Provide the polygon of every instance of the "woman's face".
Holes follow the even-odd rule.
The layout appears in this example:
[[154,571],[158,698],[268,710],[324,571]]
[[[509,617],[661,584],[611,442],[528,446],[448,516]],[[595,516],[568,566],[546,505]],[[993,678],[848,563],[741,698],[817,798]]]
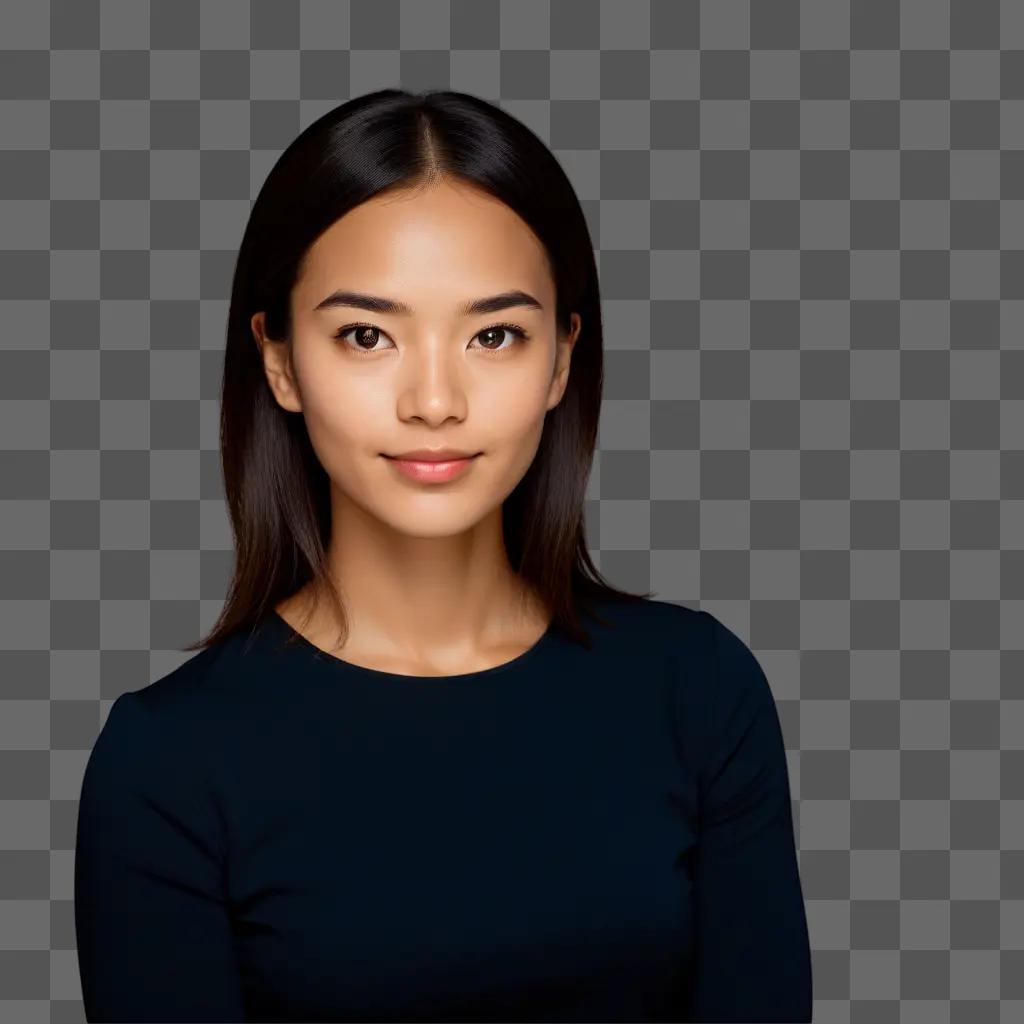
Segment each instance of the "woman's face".
[[[281,407],[303,414],[311,443],[336,492],[335,496],[406,535],[447,536],[467,530],[500,506],[528,470],[538,448],[546,413],[560,402],[567,383],[571,352],[581,325],[574,312],[571,336],[556,335],[554,286],[540,241],[514,211],[480,190],[447,180],[420,190],[375,197],[340,218],[314,242],[292,296],[293,346],[265,340],[262,312],[252,317],[252,330],[261,350],[269,383]],[[442,483],[411,480],[388,457],[418,448],[450,447],[479,454],[457,478]],[[533,298],[498,309],[466,312],[467,304],[514,291]],[[362,308],[341,292],[367,295],[408,307],[407,311]]]

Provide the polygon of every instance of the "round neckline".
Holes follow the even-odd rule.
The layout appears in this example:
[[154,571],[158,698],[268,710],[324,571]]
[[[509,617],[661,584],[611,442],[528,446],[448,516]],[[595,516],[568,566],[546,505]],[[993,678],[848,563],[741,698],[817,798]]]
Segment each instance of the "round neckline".
[[417,675],[397,673],[356,664],[321,648],[293,627],[275,608],[270,611],[270,620],[279,633],[284,633],[287,639],[294,635],[297,639],[293,647],[311,653],[321,662],[365,678],[414,684],[441,685],[479,680],[506,673],[521,666],[536,656],[548,643],[555,631],[554,619],[550,620],[544,632],[533,645],[510,660],[500,664],[472,672],[444,675]]

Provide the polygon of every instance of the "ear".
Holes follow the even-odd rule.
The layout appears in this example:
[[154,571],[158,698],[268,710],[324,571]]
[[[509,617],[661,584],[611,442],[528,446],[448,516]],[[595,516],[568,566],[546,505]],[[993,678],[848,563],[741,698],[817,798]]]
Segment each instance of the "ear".
[[265,327],[265,313],[261,311],[253,315],[250,322],[254,340],[258,349],[268,383],[279,405],[287,411],[302,412],[301,399],[295,378],[293,365],[291,359],[291,346],[285,341],[279,341],[267,337]]
[[549,392],[547,407],[549,411],[557,406],[563,397],[568,382],[572,352],[579,335],[581,327],[581,321],[578,314],[574,312],[571,316],[571,328],[569,334],[564,338],[558,338],[556,342],[556,364]]

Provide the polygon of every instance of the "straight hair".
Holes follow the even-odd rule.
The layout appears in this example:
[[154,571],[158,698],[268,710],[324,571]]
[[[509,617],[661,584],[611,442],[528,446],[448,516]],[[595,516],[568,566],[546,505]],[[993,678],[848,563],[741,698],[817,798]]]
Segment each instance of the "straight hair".
[[353,98],[316,119],[284,150],[265,180],[252,207],[234,267],[224,353],[220,419],[221,466],[234,544],[234,566],[225,603],[210,633],[184,650],[199,651],[239,631],[253,632],[280,602],[308,583],[314,595],[327,597],[340,623],[339,647],[348,635],[348,617],[326,560],[331,528],[330,481],[312,447],[301,415],[283,409],[272,394],[251,327],[252,314],[264,310],[266,336],[289,342],[292,333],[291,296],[310,247],[321,234],[346,213],[385,191],[414,191],[444,179],[476,186],[514,210],[541,241],[555,286],[558,335],[568,334],[573,310],[582,318],[561,403],[547,413],[535,460],[501,507],[504,538],[512,570],[547,605],[553,627],[590,650],[591,643],[580,612],[601,620],[599,602],[640,602],[652,596],[619,590],[601,576],[586,549],[583,502],[596,444],[603,386],[603,346],[599,286],[591,238],[578,198],[555,156],[529,128],[496,105],[466,93],[444,90],[415,93],[391,87]]

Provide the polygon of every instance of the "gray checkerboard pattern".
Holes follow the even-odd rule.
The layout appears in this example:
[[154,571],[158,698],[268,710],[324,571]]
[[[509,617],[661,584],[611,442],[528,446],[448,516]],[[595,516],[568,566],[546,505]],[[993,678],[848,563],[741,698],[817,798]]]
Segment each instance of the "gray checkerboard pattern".
[[420,0],[260,0],[1,0],[0,10],[0,778],[0,1019],[23,1022],[82,1020],[71,902],[77,798],[87,755],[114,697],[171,670],[221,607],[231,543],[218,475],[217,400],[231,268],[251,202],[273,161],[302,127],[341,100],[384,86],[457,88],[498,101],[546,139],[570,174],[591,224],[602,279],[608,367],[599,449],[587,498],[588,535],[597,564],[618,584],[715,613],[749,642],[770,678],[786,735],[820,1022],[1004,1022],[1024,1019],[1024,34],[1024,0]]

